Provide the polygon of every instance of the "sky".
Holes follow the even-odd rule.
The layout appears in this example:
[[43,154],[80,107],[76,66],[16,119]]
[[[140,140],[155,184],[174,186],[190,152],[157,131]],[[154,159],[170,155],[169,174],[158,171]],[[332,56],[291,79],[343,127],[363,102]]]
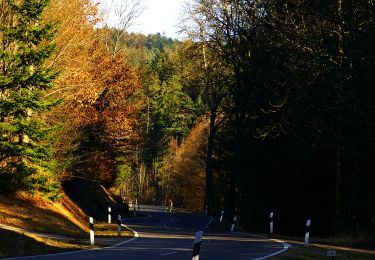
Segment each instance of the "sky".
[[[165,33],[166,36],[174,38],[178,38],[178,28],[179,18],[182,13],[184,0],[141,0],[144,6],[144,10],[141,15],[134,23],[134,25],[129,28],[129,31],[134,32],[139,32],[145,34],[158,33]],[[102,8],[108,9],[110,10],[106,16],[107,23],[113,27],[116,23],[116,16],[114,11],[114,7],[119,0],[103,0],[105,5],[101,4]]]

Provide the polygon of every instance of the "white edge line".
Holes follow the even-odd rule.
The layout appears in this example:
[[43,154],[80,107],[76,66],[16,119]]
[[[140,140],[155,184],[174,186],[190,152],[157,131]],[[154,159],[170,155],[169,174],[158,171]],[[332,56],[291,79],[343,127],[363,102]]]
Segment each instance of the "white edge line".
[[267,258],[275,256],[283,253],[287,251],[291,246],[291,245],[284,241],[276,239],[272,239],[268,238],[258,235],[247,233],[245,233],[245,234],[261,238],[269,240],[274,242],[279,243],[283,245],[283,249],[282,249],[278,251],[258,258],[253,258],[253,260],[258,260],[267,259]]
[[134,236],[133,238],[127,240],[111,246],[107,247],[106,247],[103,249],[108,248],[112,248],[128,243],[133,241],[137,239],[139,236],[138,232],[130,228],[126,225],[124,224],[120,224],[124,227],[128,229],[132,232],[133,232]]
[[285,252],[289,249],[290,245],[288,243],[281,241],[279,241],[272,239],[271,240],[282,244],[284,248],[278,251],[268,255],[258,258],[254,258],[253,260],[259,260],[264,259],[275,256],[281,254]]
[[108,247],[98,248],[87,249],[74,251],[65,252],[53,254],[36,255],[30,256],[25,256],[6,258],[2,258],[5,260],[15,259],[34,258],[44,257],[51,256],[67,255],[72,254],[79,254],[83,252],[98,250],[111,248],[119,246],[123,244],[129,243],[129,242],[133,241],[139,237],[138,232],[137,232],[134,230],[123,224],[121,225],[133,232],[134,236],[133,238],[127,240],[122,242]]

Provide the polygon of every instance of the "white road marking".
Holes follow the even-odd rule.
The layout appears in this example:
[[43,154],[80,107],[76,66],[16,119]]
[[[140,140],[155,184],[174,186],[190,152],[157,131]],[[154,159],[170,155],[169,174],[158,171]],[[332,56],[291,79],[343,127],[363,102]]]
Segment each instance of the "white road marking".
[[178,252],[170,252],[161,254],[159,255],[164,256],[175,254]]
[[276,239],[272,239],[258,235],[248,233],[238,232],[234,232],[240,234],[244,234],[253,236],[269,240],[274,242],[279,243],[283,245],[283,248],[280,250],[276,252],[264,256],[257,258],[252,259],[254,260],[258,260],[267,259],[267,258],[275,256],[281,254],[285,252],[290,248],[292,247],[291,245],[286,242],[285,242],[281,240]]
[[[112,248],[128,243],[129,243],[137,239],[139,236],[138,232],[130,228],[124,224],[121,225],[125,227],[134,233],[134,237],[132,238],[117,244],[108,247],[100,248],[95,248],[83,250],[74,251],[52,254],[41,255],[31,256],[24,256],[20,257],[4,258],[5,259],[13,259],[34,258],[38,258],[41,256],[45,257],[46,256],[66,255],[73,254],[78,254],[89,251],[93,251],[97,250],[100,251],[101,249]],[[272,239],[253,234],[240,232],[235,232],[233,233],[250,235],[252,236],[270,240],[279,243],[283,245],[283,249],[282,249],[278,251],[258,258],[254,258],[254,260],[260,260],[275,256],[281,254],[286,251],[292,246],[283,241],[275,239]],[[166,223],[171,222],[175,222],[179,220],[177,219],[171,219],[173,220],[166,221],[162,223],[167,229],[168,230]],[[175,254],[178,252],[168,252],[159,255],[164,256]],[[212,217],[206,226],[206,227],[210,225],[212,221]],[[210,242],[210,239],[206,241]],[[202,247],[204,246],[203,244]]]
[[[282,244],[284,248],[278,251],[262,257],[258,258],[254,258],[253,260],[260,260],[275,256],[281,254],[285,252],[289,249],[290,245],[288,243],[281,241],[280,241],[277,243],[282,243]],[[271,240],[276,242],[278,241],[277,240],[271,239]]]
[[133,238],[127,240],[122,242],[108,247],[100,248],[94,248],[90,249],[73,251],[60,253],[53,254],[49,254],[32,256],[13,257],[9,258],[3,258],[8,260],[13,259],[33,258],[38,258],[42,256],[42,257],[49,256],[68,255],[71,254],[79,254],[85,252],[104,249],[113,248],[124,244],[129,243],[133,241],[139,237],[138,232],[137,232],[134,230],[123,224],[121,225],[133,232],[134,236]]
[[134,237],[130,239],[119,243],[111,246],[105,248],[112,248],[128,243],[133,241],[137,239],[139,236],[138,232],[130,228],[124,224],[120,224],[124,227],[128,229],[132,232],[133,232],[134,236]]

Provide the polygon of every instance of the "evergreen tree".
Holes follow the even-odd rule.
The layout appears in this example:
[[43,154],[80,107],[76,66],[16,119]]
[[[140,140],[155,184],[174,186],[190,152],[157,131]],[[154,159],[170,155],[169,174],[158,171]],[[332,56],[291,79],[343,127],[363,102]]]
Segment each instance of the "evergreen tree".
[[20,1],[2,0],[2,19],[0,27],[0,39],[1,43],[0,58],[1,65],[0,70],[0,180],[1,190],[15,190],[21,188],[31,188],[49,192],[58,188],[55,181],[51,177],[48,169],[52,165],[48,163],[51,153],[46,141],[50,129],[40,119],[43,114],[57,104],[57,100],[48,100],[44,98],[46,90],[50,89],[57,74],[54,70],[46,65],[46,60],[52,55],[55,46],[51,42],[54,36],[56,28],[55,24],[45,24],[42,20],[42,13],[49,4],[49,0],[26,0]]

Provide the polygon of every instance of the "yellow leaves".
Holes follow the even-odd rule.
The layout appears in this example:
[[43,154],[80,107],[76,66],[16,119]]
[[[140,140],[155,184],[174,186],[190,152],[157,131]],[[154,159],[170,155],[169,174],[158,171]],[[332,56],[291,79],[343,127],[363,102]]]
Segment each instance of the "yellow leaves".
[[[183,144],[179,147],[175,148],[176,150],[173,160],[173,168],[175,185],[180,188],[183,203],[189,211],[197,212],[201,212],[204,203],[205,171],[205,166],[207,138],[207,123],[203,121],[195,126]],[[192,187],[194,187],[194,193],[191,192]]]
[[26,69],[29,74],[29,75],[33,75],[35,70],[33,65],[31,65],[26,68]]
[[60,88],[63,86],[69,90],[62,93],[65,100],[69,100],[72,94],[79,92],[80,89],[89,82],[88,78],[89,62],[91,58],[91,48],[96,38],[94,28],[94,24],[87,18],[91,15],[97,12],[96,7],[85,0],[53,0],[45,13],[45,19],[50,22],[57,22],[59,26],[55,41],[57,48],[55,55],[51,61],[51,66],[55,67],[60,73],[60,77],[56,84],[56,88]]
[[[57,153],[64,157],[67,152],[78,148],[77,141],[82,137],[82,131],[90,131],[92,141],[106,143],[105,152],[100,146],[86,152],[90,153],[85,160],[91,161],[93,166],[89,162],[81,167],[86,167],[82,172],[89,173],[92,166],[94,172],[101,169],[102,175],[93,177],[109,183],[113,177],[113,158],[108,154],[115,153],[116,149],[129,151],[139,140],[139,123],[138,118],[140,101],[133,101],[133,97],[140,86],[140,82],[137,73],[126,60],[125,56],[120,53],[114,56],[109,53],[103,39],[108,35],[107,29],[95,29],[96,23],[100,20],[98,12],[97,5],[88,0],[53,0],[45,14],[46,22],[58,22],[58,31],[55,39],[56,51],[50,61],[50,67],[54,67],[60,73],[54,88],[46,95],[63,99],[64,103],[49,114],[48,122],[52,125],[62,123],[59,141],[56,145]],[[79,148],[85,150],[84,146]]]

